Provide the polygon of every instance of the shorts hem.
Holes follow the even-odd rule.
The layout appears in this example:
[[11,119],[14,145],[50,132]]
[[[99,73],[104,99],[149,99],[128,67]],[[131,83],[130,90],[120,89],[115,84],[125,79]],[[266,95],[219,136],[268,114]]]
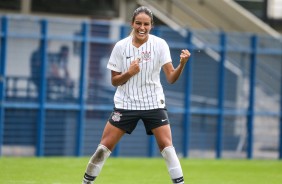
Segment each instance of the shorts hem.
[[146,131],[147,135],[153,135],[153,134],[152,130],[159,127],[164,126],[169,124],[170,123],[166,123],[152,128],[148,131]]
[[123,131],[125,131],[125,133],[129,134],[133,133],[120,127],[114,124],[110,121],[109,122],[110,124],[119,129]]

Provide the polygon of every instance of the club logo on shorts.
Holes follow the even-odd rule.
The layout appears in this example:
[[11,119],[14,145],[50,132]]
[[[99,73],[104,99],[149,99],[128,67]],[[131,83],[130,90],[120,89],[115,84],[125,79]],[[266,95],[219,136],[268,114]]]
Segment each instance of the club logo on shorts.
[[112,119],[112,120],[116,122],[120,121],[122,114],[118,112],[113,112]]

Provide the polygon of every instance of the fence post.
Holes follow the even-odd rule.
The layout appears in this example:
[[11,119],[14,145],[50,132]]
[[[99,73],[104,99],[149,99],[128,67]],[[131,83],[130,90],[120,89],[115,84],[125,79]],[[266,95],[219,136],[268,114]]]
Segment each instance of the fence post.
[[149,136],[149,146],[148,153],[148,157],[154,157],[155,155],[155,143],[156,145],[155,141],[154,136]]
[[4,141],[4,129],[5,111],[4,107],[5,97],[5,90],[6,84],[5,86],[6,80],[6,67],[7,45],[8,21],[7,17],[3,16],[1,20],[1,53],[0,64],[0,157],[2,154],[2,148]]
[[[279,131],[279,159],[282,159],[282,78],[281,76],[280,89],[280,119],[279,117],[280,121],[280,125],[278,126],[280,126]],[[282,43],[282,38],[281,41]],[[282,66],[281,69],[282,71]]]
[[219,72],[218,95],[218,111],[217,130],[216,150],[216,158],[221,158],[222,154],[222,136],[223,132],[224,114],[224,95],[225,85],[224,81],[225,73],[225,68],[226,48],[226,34],[223,32],[221,32],[220,37],[220,57],[219,68]]
[[184,113],[183,132],[183,150],[182,150],[184,158],[189,156],[189,143],[190,139],[189,138],[190,132],[190,128],[191,108],[191,101],[192,81],[192,64],[193,60],[194,48],[192,42],[192,38],[193,34],[192,31],[189,31],[189,32],[186,39],[186,43],[188,44],[188,48],[191,54],[191,56],[189,59],[189,60],[186,65],[185,70],[184,77],[185,75],[185,99],[184,108],[185,106]]
[[78,118],[77,130],[76,149],[76,156],[80,156],[82,155],[84,136],[85,113],[85,108],[86,80],[86,65],[88,57],[88,47],[89,41],[88,37],[89,29],[89,24],[85,22],[82,25],[82,33],[81,52],[81,57],[80,72],[80,76],[79,95],[79,104],[80,108]]
[[257,37],[258,36],[254,35],[252,36],[251,37],[251,45],[250,64],[250,73],[249,92],[249,104],[247,118],[247,146],[248,144],[247,151],[247,157],[248,159],[252,159],[253,157],[253,128],[255,109],[255,90],[256,76],[256,72],[257,52]]
[[44,154],[44,140],[45,124],[46,116],[45,118],[46,110],[45,106],[46,104],[46,82],[47,84],[46,78],[46,74],[48,58],[47,52],[48,44],[48,23],[46,20],[42,20],[41,23],[41,31],[40,50],[41,50],[40,54],[41,60],[40,58],[42,65],[40,66],[41,74],[40,79],[39,100],[39,110],[37,126],[37,136],[36,155],[39,156],[43,156]]
[[[280,134],[279,139],[279,159],[282,159],[282,108],[281,110],[282,106],[282,101],[281,99],[281,104],[280,107],[281,105],[280,110],[281,108],[280,113],[280,125],[279,136]],[[282,93],[280,96],[280,99],[282,97]]]

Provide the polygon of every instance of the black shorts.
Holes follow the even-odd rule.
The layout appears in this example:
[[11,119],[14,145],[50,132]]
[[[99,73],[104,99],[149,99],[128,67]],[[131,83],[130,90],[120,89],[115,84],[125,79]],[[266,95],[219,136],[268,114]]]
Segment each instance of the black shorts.
[[160,109],[144,110],[132,110],[120,109],[114,108],[114,110],[111,114],[108,120],[114,126],[126,131],[126,133],[131,134],[136,127],[138,122],[141,119],[143,121],[146,131],[147,135],[151,135],[153,134],[151,130],[158,127],[169,124],[169,118],[168,120],[167,110],[164,108]]

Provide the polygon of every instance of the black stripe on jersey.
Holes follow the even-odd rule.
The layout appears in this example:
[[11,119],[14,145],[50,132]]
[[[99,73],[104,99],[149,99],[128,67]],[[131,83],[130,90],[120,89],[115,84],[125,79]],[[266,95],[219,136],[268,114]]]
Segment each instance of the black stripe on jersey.
[[[153,92],[152,92],[152,89],[150,84],[150,93],[151,93],[151,99],[154,107],[154,103],[153,103]],[[150,50],[152,50],[152,43],[150,43]],[[149,76],[148,76],[148,81],[150,77],[150,73],[148,72],[148,74]],[[153,66],[154,64],[152,63],[152,65],[151,66]],[[152,75],[151,76],[152,77]],[[153,80],[151,79],[151,80]],[[153,61],[152,62],[153,62]]]
[[[126,57],[127,56],[126,49],[125,49],[123,53],[124,53],[123,57]],[[122,73],[125,69],[125,67],[123,63],[122,66],[122,71],[121,69]],[[122,90],[126,90],[125,87],[126,89],[126,85],[122,86],[124,89]],[[122,95],[124,96],[119,98],[123,98],[123,102],[125,97],[126,96]],[[124,107],[124,102],[123,105]],[[123,61],[124,61],[124,60],[123,59]]]
[[[152,90],[151,90],[151,86],[150,86],[150,89],[147,89],[147,87],[146,88],[146,92],[149,93],[149,90],[150,90],[151,97],[152,97]],[[149,44],[150,44],[149,47],[151,53],[151,52],[152,49],[151,48],[152,47],[152,43],[150,42]],[[148,98],[148,105],[149,105],[149,109],[151,109],[150,105],[149,98]],[[147,72],[149,75],[151,74],[149,72]],[[153,63],[153,60],[150,61]],[[146,65],[146,68],[148,65]],[[149,94],[147,96],[149,96]],[[148,76],[149,79],[149,76]],[[151,58],[153,58],[151,57]],[[152,55],[151,55],[152,56]],[[150,71],[150,70],[149,70]],[[152,98],[151,99],[152,99]]]
[[[126,110],[127,109],[130,107],[128,106],[129,104],[125,102],[129,99],[128,98],[126,94],[130,94],[129,93],[130,90],[128,85],[123,86],[125,87],[124,91],[126,92],[123,95],[123,106]],[[131,56],[130,43],[130,41],[128,41],[126,45],[125,50],[126,56]],[[127,60],[125,60],[125,64],[122,66],[124,66],[124,70],[123,70],[124,72],[128,70],[129,66]],[[126,50],[128,47],[128,51]],[[129,82],[128,80],[127,82]],[[131,58],[130,59],[131,61]]]
[[[138,87],[139,76],[141,76],[137,74],[136,79],[136,86]],[[140,100],[139,91],[137,87],[136,90],[138,98],[137,100],[141,101]],[[140,50],[139,49],[137,50],[138,56],[139,58],[140,55]],[[139,104],[140,109],[138,110],[141,110],[141,104]],[[140,71],[140,74],[142,74],[142,71]],[[137,107],[137,102],[136,105]],[[141,60],[142,60],[142,59],[141,58]]]
[[[135,93],[134,88],[134,82],[136,77],[132,77],[130,81],[132,81],[133,85],[132,84],[132,89],[131,89],[133,92],[133,99],[136,106],[135,94],[134,96]],[[136,55],[134,47],[133,47],[131,43],[133,53],[134,59],[136,59]],[[136,82],[137,84],[137,81]],[[131,108],[132,110],[132,107]]]
[[[152,94],[152,93],[149,87],[149,90],[147,85],[146,87],[146,96],[148,97],[147,100],[148,104],[147,102],[148,106],[148,108],[151,109],[150,104],[149,91],[150,91],[151,96]],[[147,81],[149,77],[148,75],[147,77],[147,73],[149,75],[150,74],[150,70],[148,70],[148,66],[151,66],[147,63],[146,62],[146,66],[145,81]],[[150,44],[151,46],[151,43]]]
[[[143,65],[141,70],[143,71],[140,71],[140,82],[141,80],[140,84],[144,83],[143,82],[143,77],[142,76],[144,75],[142,75],[144,72]],[[140,90],[142,91],[138,91],[142,93],[141,94],[144,104],[144,107],[146,107],[145,99],[143,99],[144,94],[142,84]],[[140,100],[139,102],[140,102],[139,106],[141,111],[142,105]],[[142,47],[141,53],[141,55],[143,51],[144,53],[144,47]],[[138,55],[140,55],[139,49],[138,51]],[[138,96],[139,98],[139,94],[138,92]],[[147,41],[146,44],[147,46]],[[143,61],[143,58],[142,59]]]
[[[131,39],[128,43],[128,53],[131,57],[132,54],[131,53]],[[126,94],[129,94],[130,89],[129,88],[129,83],[131,82],[130,79],[126,82],[128,82],[127,89],[128,87],[127,91],[128,90]],[[128,70],[130,66],[130,62],[126,62],[127,67],[126,65],[126,72]],[[129,102],[128,104],[127,102],[127,109],[129,109],[129,105],[128,107]],[[131,104],[131,108],[130,108],[131,110],[132,108],[132,103],[130,103]],[[128,96],[127,95],[127,100],[129,100]]]
[[[142,76],[143,76],[142,73],[144,73],[146,77],[147,66],[147,62],[146,64],[146,71],[141,73],[141,81],[143,81],[144,80]],[[142,97],[144,97],[144,92],[142,86],[141,89]],[[146,109],[146,104],[145,100],[147,99],[144,99],[143,103],[144,101],[144,106]],[[146,50],[145,51],[147,51],[147,45],[148,45],[146,41]],[[142,47],[142,52],[144,52],[144,49]],[[142,65],[142,70],[144,70],[143,66]],[[145,92],[146,94],[146,90],[145,88]],[[146,80],[145,81],[146,83]]]
[[[156,45],[153,45],[152,50],[153,48],[154,56],[158,56],[158,58],[154,58],[157,59],[159,61],[159,55],[157,55],[158,53],[157,54],[154,46]],[[155,95],[156,101],[157,104],[156,104],[158,107],[159,109],[159,103],[158,102],[157,95]],[[156,88],[152,89],[154,90],[154,94],[156,94]],[[156,67],[157,65],[157,63],[153,63],[155,64],[152,66]],[[153,70],[154,70],[154,69],[153,68]],[[155,105],[155,104],[154,103],[154,105]]]

